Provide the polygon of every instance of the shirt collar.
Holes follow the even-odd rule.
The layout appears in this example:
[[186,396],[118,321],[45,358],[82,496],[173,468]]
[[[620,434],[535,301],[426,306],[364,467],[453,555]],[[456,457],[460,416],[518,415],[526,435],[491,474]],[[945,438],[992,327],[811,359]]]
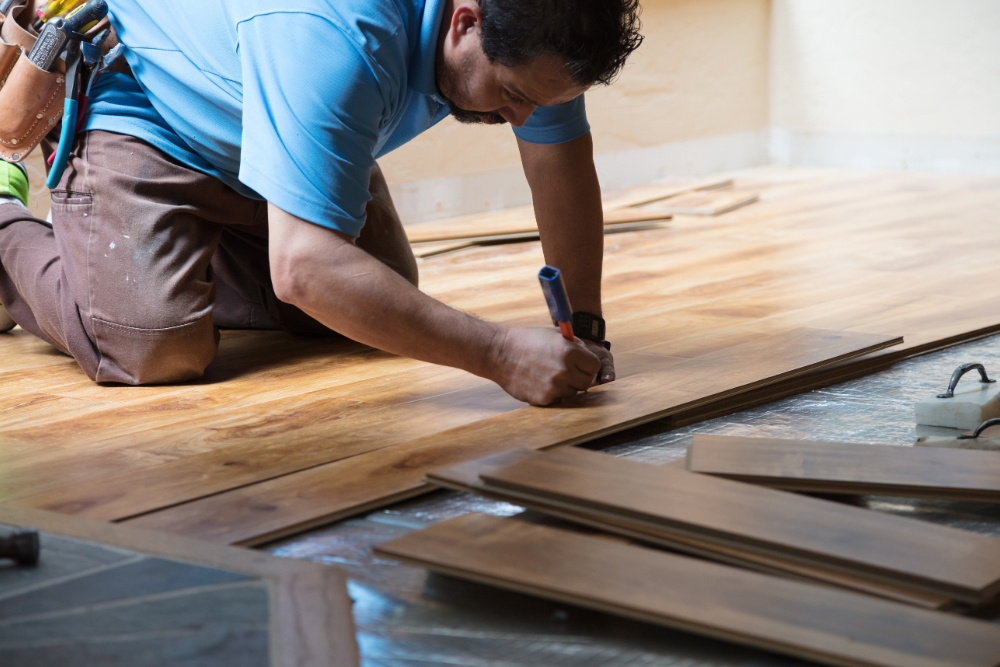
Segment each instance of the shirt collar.
[[424,95],[438,97],[438,90],[436,86],[435,70],[437,46],[446,0],[426,0],[423,6],[417,48],[411,59],[408,81],[409,87]]

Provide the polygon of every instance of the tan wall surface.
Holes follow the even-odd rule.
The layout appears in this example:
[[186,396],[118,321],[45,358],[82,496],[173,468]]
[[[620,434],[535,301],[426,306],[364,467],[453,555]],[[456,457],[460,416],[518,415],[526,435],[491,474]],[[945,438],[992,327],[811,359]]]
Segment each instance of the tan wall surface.
[[[593,90],[587,97],[588,113],[594,131],[596,152],[605,153],[659,145],[664,143],[762,129],[768,124],[767,90],[770,5],[769,0],[646,0],[643,5],[644,44],[633,56],[620,79],[610,87]],[[519,166],[515,141],[509,128],[461,126],[450,119],[379,161],[391,183],[398,184],[488,171]]]

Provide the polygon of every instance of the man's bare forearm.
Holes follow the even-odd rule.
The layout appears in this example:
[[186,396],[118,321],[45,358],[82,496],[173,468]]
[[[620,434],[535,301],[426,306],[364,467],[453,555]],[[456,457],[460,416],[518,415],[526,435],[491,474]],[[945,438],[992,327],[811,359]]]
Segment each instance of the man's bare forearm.
[[430,362],[461,368],[480,376],[492,378],[496,371],[493,351],[504,333],[504,328],[456,310],[424,294],[394,271],[355,245],[349,237],[301,220],[270,205],[269,218],[272,275],[279,298],[294,304],[330,328],[353,339],[389,352]]
[[454,309],[420,292],[411,282],[357,246],[351,237],[299,219],[269,204],[269,249],[272,279],[277,297],[294,305],[332,329],[362,343],[403,356],[462,369],[496,382],[514,398],[541,406],[586,390],[602,368],[602,360],[579,341],[567,341],[554,327],[510,328],[486,322]]
[[601,287],[603,252],[603,216],[599,184],[593,160],[592,138],[589,133],[573,141],[555,145],[537,145],[519,141],[522,163],[531,188],[536,218],[547,263],[559,268],[563,274],[572,308],[602,316]]

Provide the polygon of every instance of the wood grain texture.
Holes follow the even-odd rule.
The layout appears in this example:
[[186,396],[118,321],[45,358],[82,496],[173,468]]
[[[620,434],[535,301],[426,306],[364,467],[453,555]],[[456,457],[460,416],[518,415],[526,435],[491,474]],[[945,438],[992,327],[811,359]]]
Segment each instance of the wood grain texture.
[[1000,593],[1000,539],[807,497],[574,448],[561,448],[480,475],[489,489],[502,489],[509,499],[538,498],[552,504],[600,514],[606,518],[717,543],[885,583],[901,588],[982,605]]
[[647,211],[657,211],[661,213],[671,215],[716,216],[759,201],[759,193],[739,190],[719,190],[721,191],[693,192],[682,195],[642,208]]
[[1000,456],[990,452],[965,449],[890,446],[704,435],[695,435],[687,454],[686,465],[688,470],[780,489],[831,494],[878,494],[992,502],[1000,502]]
[[614,519],[608,516],[565,505],[549,503],[542,499],[520,496],[516,499],[483,483],[480,477],[493,471],[540,454],[531,450],[513,449],[498,454],[432,471],[426,475],[427,481],[440,487],[462,492],[475,493],[496,500],[518,504],[531,510],[641,542],[765,573],[822,583],[869,594],[928,609],[946,609],[954,606],[954,601],[940,596],[932,596],[854,576],[781,558],[780,555],[758,553],[667,531],[652,530],[647,526]]
[[[521,407],[455,428],[362,453],[351,447],[350,434],[343,429],[337,450],[318,442],[313,445],[278,442],[269,451],[258,441],[197,457],[193,456],[115,479],[112,484],[91,484],[24,499],[33,505],[75,512],[106,519],[127,518],[147,507],[164,507],[160,511],[128,519],[134,525],[232,543],[254,544],[368,509],[390,490],[403,494],[420,491],[424,473],[431,468],[506,449],[513,438],[524,447],[542,448],[574,444],[775,382],[843,358],[897,343],[898,339],[877,335],[800,329],[727,348],[690,359],[673,360],[661,369],[632,375],[549,408]],[[173,507],[167,506],[189,494],[193,499],[211,489],[233,488],[235,478],[247,483],[255,477],[262,482]],[[372,425],[366,421],[361,445],[370,443]],[[302,470],[294,475],[276,476],[282,471]]]
[[995,667],[1000,661],[1000,627],[990,623],[910,607],[844,591],[787,580],[643,548],[608,539],[510,519],[467,514],[375,547],[379,554],[461,578],[596,609],[832,665],[858,667]]
[[[619,382],[556,410],[527,410],[485,379],[382,353],[341,338],[317,339],[263,331],[224,331],[218,357],[202,380],[186,385],[151,387],[96,386],[87,379],[74,362],[19,329],[1,336],[0,500],[98,516],[141,516],[143,522],[213,539],[256,542],[424,491],[423,471],[511,447],[506,429],[531,449],[580,442],[658,416],[680,424],[876,370],[905,357],[1000,330],[1000,293],[967,287],[1000,281],[1000,270],[989,251],[1000,243],[994,212],[1000,209],[1000,177],[880,174],[766,168],[737,173],[739,185],[762,193],[760,202],[711,219],[679,218],[661,228],[606,236],[603,306],[619,370]],[[421,289],[450,305],[507,325],[549,325],[535,275],[545,260],[538,242],[478,248],[421,260]],[[905,335],[902,346],[768,385],[751,383],[772,373],[763,368],[786,353],[775,349],[758,359],[750,344],[802,328]],[[683,394],[686,384],[669,385],[676,378],[689,378],[692,396],[675,395],[665,410],[663,385]],[[178,501],[159,520],[149,507]],[[750,345],[728,356],[721,351]]]

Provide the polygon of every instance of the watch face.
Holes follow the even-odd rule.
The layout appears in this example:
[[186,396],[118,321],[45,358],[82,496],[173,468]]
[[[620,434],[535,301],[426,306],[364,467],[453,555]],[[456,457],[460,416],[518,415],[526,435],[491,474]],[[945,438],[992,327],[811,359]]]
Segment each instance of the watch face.
[[580,338],[597,342],[602,342],[605,336],[605,324],[604,319],[592,314],[583,312],[573,313],[573,324],[574,334]]

